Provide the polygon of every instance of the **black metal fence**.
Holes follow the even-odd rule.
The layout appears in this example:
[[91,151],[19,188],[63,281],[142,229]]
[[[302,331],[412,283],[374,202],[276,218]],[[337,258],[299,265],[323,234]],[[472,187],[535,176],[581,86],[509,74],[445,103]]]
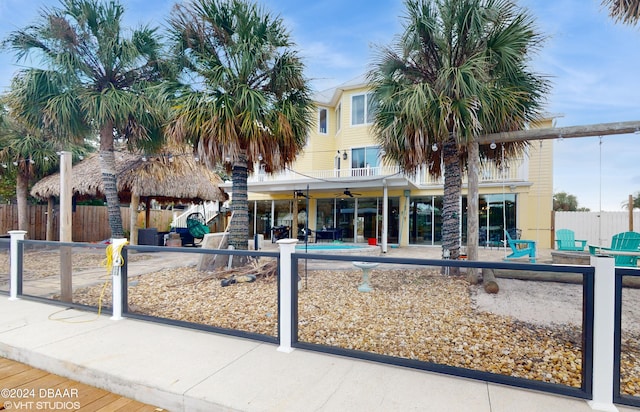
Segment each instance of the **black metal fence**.
[[[293,240],[285,240],[280,252],[220,250],[150,246],[125,246],[121,252],[122,267],[112,263],[108,245],[16,240],[16,263],[11,265],[8,239],[0,240],[0,293],[113,315],[112,298],[121,299],[122,316],[280,344],[280,349],[290,347],[322,352],[591,400],[594,394],[594,359],[603,356],[593,341],[604,338],[594,328],[599,279],[612,275],[596,267],[494,262],[480,262],[343,255],[295,252]],[[560,290],[573,287],[572,304],[578,313],[578,322],[557,324],[547,317],[550,308],[543,304],[534,308],[537,319],[532,321],[479,309],[470,298],[473,294],[463,275],[472,270],[520,279],[537,284],[552,284]],[[615,269],[615,312],[613,381],[595,386],[612,388],[612,399],[618,403],[640,407],[639,335],[633,324],[640,284],[638,269]],[[122,290],[113,291],[114,276],[121,276]],[[228,266],[228,259],[240,259],[244,265]]]
[[[335,276],[327,276],[329,283],[317,278],[308,288],[326,288],[325,298],[292,285],[294,297],[293,347],[373,361],[587,399],[591,397],[593,344],[593,267],[585,267],[491,262],[452,261],[360,256],[358,260],[378,264],[373,275],[379,286],[373,286],[373,294],[363,294],[353,285],[350,293],[342,293],[335,287]],[[551,274],[560,282],[577,281],[582,291],[576,303],[583,315],[579,326],[563,325],[537,325],[475,310],[464,300],[469,285],[463,278],[441,276],[448,271],[470,269],[525,273],[533,280]],[[306,277],[298,270],[307,258],[314,261],[353,262],[353,256],[308,255],[296,253],[293,257],[293,279]],[[554,370],[564,356],[575,356],[573,379],[563,380],[563,375],[572,372],[569,368]],[[318,324],[311,306],[318,312],[333,311],[329,324]],[[545,316],[545,307],[536,308],[542,321]],[[356,305],[366,305],[366,310],[355,311]],[[359,270],[355,267],[355,272],[347,276],[357,276]],[[429,299],[441,301],[432,306]],[[344,325],[344,329],[336,329],[337,324]],[[421,329],[431,331],[425,335]]]
[[623,268],[617,268],[615,272],[615,322],[614,351],[615,355],[614,362],[614,402],[640,408],[640,325],[637,321],[637,315],[640,311],[640,274],[637,269]]

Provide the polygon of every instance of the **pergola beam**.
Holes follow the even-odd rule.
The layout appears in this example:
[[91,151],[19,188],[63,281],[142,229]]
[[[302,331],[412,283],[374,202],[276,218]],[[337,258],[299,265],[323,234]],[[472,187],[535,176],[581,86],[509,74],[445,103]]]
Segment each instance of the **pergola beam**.
[[514,131],[512,132],[504,132],[478,136],[478,143],[483,146],[492,142],[496,143],[550,139],[565,138],[575,138],[595,136],[614,135],[635,133],[640,131],[640,121],[628,121],[626,122],[604,123],[578,126],[545,128]]

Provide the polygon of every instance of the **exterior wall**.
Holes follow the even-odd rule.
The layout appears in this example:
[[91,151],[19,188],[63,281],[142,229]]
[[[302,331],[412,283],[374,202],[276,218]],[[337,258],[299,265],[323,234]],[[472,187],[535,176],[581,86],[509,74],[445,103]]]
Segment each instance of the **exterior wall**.
[[543,140],[536,142],[530,142],[528,175],[531,185],[518,194],[518,225],[522,232],[522,238],[536,241],[540,248],[551,248],[550,240],[551,224],[551,213],[553,209],[553,140]]
[[[335,115],[334,108],[326,105],[318,105],[315,114],[316,121],[318,121],[319,113],[318,109],[322,108],[327,110],[327,134],[319,133],[319,125],[317,122],[310,131],[308,145],[305,151],[305,156],[301,157],[296,163],[294,168],[297,170],[303,170],[307,171],[316,170],[325,170],[333,168],[333,158],[332,156],[335,152],[334,135],[332,130],[335,124]],[[317,154],[324,153],[321,155]]]
[[[301,173],[312,175],[317,178],[345,178],[344,183],[334,180],[340,189],[317,192],[312,191],[311,211],[315,210],[316,198],[335,198],[338,192],[347,188],[358,193],[363,197],[382,197],[382,181],[379,187],[371,188],[359,187],[357,178],[350,173],[352,157],[352,149],[357,148],[377,146],[369,124],[352,126],[352,96],[367,93],[368,87],[362,84],[352,84],[338,88],[332,96],[323,98],[321,102],[317,102],[317,107],[327,108],[327,134],[319,133],[318,112],[316,107],[314,114],[315,123],[310,131],[307,145],[304,153],[290,168]],[[503,175],[492,170],[489,177],[481,181],[480,194],[490,194],[515,193],[517,208],[517,228],[522,230],[522,238],[536,240],[540,248],[551,248],[551,218],[553,191],[553,140],[531,142],[525,160],[512,161],[512,167]],[[399,243],[401,247],[409,244],[409,205],[404,194],[405,189],[389,188],[388,196],[400,198]],[[430,183],[418,183],[419,190],[413,184],[410,196],[443,196],[442,180]],[[291,192],[268,193],[269,187],[261,186],[258,190],[263,192],[248,193],[251,200],[268,199],[289,199],[293,197]],[[315,180],[304,181],[299,174],[292,173],[286,176],[274,178],[273,182],[286,181],[299,187]],[[531,125],[532,128],[551,127],[554,120],[550,119]],[[315,226],[315,213],[309,215],[309,225],[312,230]],[[336,156],[340,156],[340,171],[334,170]],[[340,106],[340,129],[337,128],[337,110]],[[462,189],[462,194],[467,195],[466,182]],[[348,159],[342,158],[346,150]]]
[[399,246],[403,247],[409,245],[409,203],[407,197],[400,193],[400,220],[399,225],[400,223],[399,234],[400,232],[399,241]]
[[[314,115],[315,122],[309,134],[309,139],[305,152],[295,163],[292,168],[299,171],[326,170],[334,169],[334,160],[339,150],[341,170],[350,169],[352,148],[375,146],[376,145],[371,136],[371,129],[370,124],[351,126],[352,95],[366,94],[368,89],[365,85],[346,90],[341,94],[336,102],[331,104],[318,103]],[[318,108],[326,108],[328,112],[327,134],[319,133],[318,116]],[[340,130],[337,130],[337,115],[336,110],[340,105]],[[347,160],[342,159],[342,155],[347,150]]]
[[342,115],[343,119],[342,124],[342,132],[337,144],[341,144],[342,149],[347,149],[349,150],[354,147],[370,146],[375,144],[371,136],[371,128],[369,124],[356,125],[352,125],[352,96],[366,94],[368,90],[365,86],[345,91],[340,99],[342,103]]
[[[551,241],[551,214],[553,210],[553,140],[529,141],[528,179],[532,186],[518,195],[518,225],[522,230],[522,238],[536,241],[540,248],[553,248]],[[542,121],[530,124],[530,128],[546,128],[553,127],[553,119],[549,118]]]

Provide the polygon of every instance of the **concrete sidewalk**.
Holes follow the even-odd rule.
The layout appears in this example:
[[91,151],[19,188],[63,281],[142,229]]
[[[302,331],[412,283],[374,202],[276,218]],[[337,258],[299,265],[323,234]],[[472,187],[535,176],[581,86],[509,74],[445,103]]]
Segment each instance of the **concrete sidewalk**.
[[[35,367],[172,411],[350,411],[468,411],[473,412],[592,411],[585,401],[437,374],[301,350],[285,353],[277,351],[275,345],[129,319],[115,321],[105,316],[22,299],[13,301],[0,295],[0,356],[26,363]],[[633,408],[619,407],[620,411],[637,411]]]

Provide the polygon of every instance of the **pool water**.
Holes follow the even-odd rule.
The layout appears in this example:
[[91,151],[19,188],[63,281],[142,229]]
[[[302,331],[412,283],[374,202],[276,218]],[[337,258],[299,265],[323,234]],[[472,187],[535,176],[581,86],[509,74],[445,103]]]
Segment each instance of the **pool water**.
[[318,244],[307,244],[306,246],[303,244],[296,245],[296,252],[299,253],[333,254],[348,255],[371,255],[376,256],[380,255],[381,251],[380,247],[367,245],[355,244],[334,243]]
[[295,246],[297,250],[332,250],[341,249],[339,250],[346,249],[366,249],[369,247],[365,245],[346,244],[338,243],[330,243],[328,244],[311,244],[307,245],[301,244]]

